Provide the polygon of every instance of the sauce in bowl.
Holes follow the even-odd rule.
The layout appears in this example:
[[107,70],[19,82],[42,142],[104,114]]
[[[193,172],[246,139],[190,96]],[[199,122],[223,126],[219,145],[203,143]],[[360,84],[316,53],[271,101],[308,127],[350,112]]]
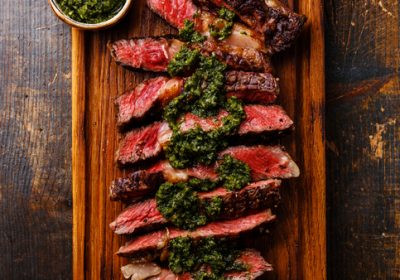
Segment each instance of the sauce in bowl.
[[57,0],[55,1],[64,14],[74,20],[83,23],[91,24],[95,24],[103,22],[108,20],[114,17],[123,7],[127,0]]

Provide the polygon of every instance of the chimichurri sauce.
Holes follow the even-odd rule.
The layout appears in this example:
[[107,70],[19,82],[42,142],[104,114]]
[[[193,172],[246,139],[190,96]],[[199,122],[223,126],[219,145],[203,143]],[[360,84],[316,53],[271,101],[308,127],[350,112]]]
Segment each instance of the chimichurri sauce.
[[[197,272],[193,274],[195,280],[206,279],[224,279],[223,274],[230,271],[244,271],[248,268],[243,264],[236,261],[239,254],[239,251],[229,244],[223,239],[219,240],[214,238],[206,238],[196,241],[188,237],[179,237],[170,241],[168,247],[169,255],[168,259],[169,267],[174,273],[179,274],[186,272]],[[212,271],[205,271],[203,270],[208,268]]]
[[179,36],[183,41],[187,42],[196,43],[200,43],[206,40],[206,37],[202,35],[194,29],[194,22],[186,19],[184,21],[184,27],[179,30]]
[[[198,163],[209,165],[215,162],[219,151],[227,147],[228,145],[227,137],[233,135],[236,131],[245,117],[245,113],[242,105],[240,101],[233,96],[223,103],[225,108],[228,112],[230,114],[222,119],[223,126],[220,127],[207,132],[202,130],[199,126],[186,132],[181,132],[178,125],[173,125],[173,133],[170,142],[166,148],[165,153],[172,166],[176,168],[184,168],[192,166]],[[182,110],[176,109],[178,113]]]
[[[216,159],[218,151],[226,147],[228,145],[226,138],[236,132],[236,131],[245,117],[245,113],[241,101],[233,97],[226,99],[226,93],[224,87],[226,65],[220,62],[214,55],[207,57],[201,55],[199,51],[190,49],[184,45],[167,67],[171,76],[178,76],[193,73],[185,81],[183,93],[171,101],[164,110],[163,117],[169,124],[173,131],[173,135],[169,144],[166,148],[166,156],[174,168],[183,168],[188,167],[197,163],[208,164],[213,163]],[[217,115],[223,108],[230,114],[222,119],[223,126],[208,132],[203,131],[201,128],[197,127],[185,132],[181,132],[179,128],[179,117],[188,112],[193,113],[201,117],[208,117]]]
[[[199,180],[189,180],[191,181],[176,184],[168,183],[162,184],[156,194],[157,208],[164,217],[177,227],[192,230],[207,223],[220,213],[222,206],[222,199],[217,197],[206,203],[202,201],[194,190],[194,188],[199,186]],[[209,183],[213,186],[216,186],[211,182]]]
[[235,17],[235,13],[225,8],[221,8],[218,12],[218,17],[219,17],[214,23],[209,25],[210,33],[211,36],[218,40],[223,40],[227,38],[232,34],[232,30],[234,23],[233,21]]
[[197,191],[210,191],[214,189],[218,186],[223,186],[227,189],[232,191],[241,189],[247,185],[251,180],[250,169],[247,164],[226,154],[217,169],[219,177],[217,181],[203,180],[195,178],[185,182],[174,184],[168,182],[161,185],[156,194],[157,208],[163,216],[177,227],[192,230],[213,220],[220,214],[223,204],[222,198],[218,197],[203,201],[199,197]]
[[232,191],[241,189],[248,184],[251,180],[250,169],[248,165],[240,160],[236,159],[229,155],[225,155],[222,162],[217,169],[217,172],[219,176],[219,180],[223,182],[223,186],[227,189]]
[[122,8],[126,1],[127,0],[56,0],[57,3],[61,10],[70,18],[79,22],[93,24],[102,22],[107,20],[111,18],[119,12]]

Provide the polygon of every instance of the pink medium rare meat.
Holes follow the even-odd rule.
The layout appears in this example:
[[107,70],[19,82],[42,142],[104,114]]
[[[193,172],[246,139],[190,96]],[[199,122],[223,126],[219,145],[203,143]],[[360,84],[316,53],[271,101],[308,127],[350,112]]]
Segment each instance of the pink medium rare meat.
[[[165,146],[167,146],[172,136],[172,131],[167,122],[157,122],[145,127],[139,128],[127,133],[121,142],[118,150],[116,154],[116,160],[122,164],[130,164],[159,155]],[[293,122],[285,112],[282,107],[275,105],[268,106],[258,105],[245,105],[244,109],[246,117],[239,127],[238,134],[242,135],[250,133],[255,133],[279,131],[285,130],[292,126]],[[209,131],[222,126],[222,118],[228,114],[226,111],[221,111],[217,117],[201,118],[191,113],[187,113],[182,119],[180,129],[184,132],[196,127],[199,127],[205,131]]]
[[229,237],[233,238],[242,233],[250,231],[262,225],[275,219],[270,210],[266,210],[261,212],[232,220],[214,222],[198,228],[193,231],[182,230],[171,227],[134,238],[125,245],[120,248],[117,254],[124,257],[139,257],[149,253],[158,253],[163,249],[167,247],[169,240],[179,237],[190,237],[194,239],[199,239],[209,237],[221,238],[225,237]]
[[[193,167],[184,169],[176,169],[172,167],[168,161],[162,161],[145,170],[138,170],[131,173],[126,177],[117,179],[112,182],[110,189],[110,198],[113,200],[132,201],[145,195],[152,194],[157,190],[160,184],[167,181],[173,183],[188,181],[190,178],[207,179],[214,181],[218,178],[216,171],[217,163],[213,166],[197,165]],[[240,160],[247,164],[251,170],[252,181],[258,181],[273,178],[282,179],[298,177],[300,173],[299,169],[295,162],[291,159],[290,155],[284,151],[278,146],[260,146],[237,146],[229,148],[219,154],[219,159],[223,159],[223,155],[228,154],[235,158]]]
[[[210,25],[216,22],[217,17],[208,12],[198,9],[192,2],[191,0],[147,0],[146,3],[149,8],[167,21],[171,25],[179,29],[184,26],[184,21],[187,20],[194,21],[194,29],[211,40],[215,40],[210,36]],[[241,24],[236,23],[233,27],[231,35],[226,39],[222,41],[224,44],[244,48],[252,48],[266,53],[267,51],[264,45],[264,36],[261,34]]]
[[265,35],[265,42],[270,52],[273,53],[281,51],[289,47],[298,36],[299,35],[306,20],[305,16],[297,14],[294,12],[284,4],[278,0],[195,0],[193,1],[201,7],[224,7],[234,12],[246,25],[259,32]]
[[[224,279],[231,280],[252,280],[262,275],[266,272],[273,270],[273,267],[262,257],[260,253],[255,250],[251,249],[246,249],[241,252],[239,258],[238,256],[237,262],[244,264],[248,269],[245,271],[232,272],[228,272],[224,274]],[[194,280],[194,277],[189,273],[175,274],[171,271],[167,269],[163,269],[159,268],[156,275],[153,274],[148,277],[144,278],[136,279],[138,280],[142,280],[146,279],[151,280]],[[149,272],[140,271],[143,267],[148,270],[150,269],[151,274],[154,270],[154,264],[149,263],[137,264],[132,264],[135,275],[148,275]]]
[[300,171],[296,163],[292,159],[289,154],[285,152],[278,146],[255,146],[251,147],[239,146],[235,146],[227,149],[220,154],[222,156],[228,154],[237,159],[246,163],[250,167],[252,178],[255,181],[262,180],[268,178],[278,178],[285,179],[300,176]]
[[[199,193],[200,198],[206,203],[211,200],[217,197],[222,199],[222,206],[221,213],[215,219],[236,218],[244,214],[258,210],[272,208],[276,207],[280,199],[279,189],[280,180],[270,180],[260,181],[249,185],[239,191],[229,191],[224,188],[218,188],[212,191],[204,193]],[[157,203],[155,199],[150,199],[133,204],[127,208],[110,224],[110,228],[117,234],[130,234],[145,230],[159,228],[168,223],[168,222],[157,209]]]
[[120,126],[129,124],[133,120],[143,118],[152,108],[157,107],[157,108],[166,106],[171,100],[182,92],[183,84],[183,79],[178,78],[170,79],[166,77],[159,77],[147,80],[140,84],[135,88],[118,97],[115,102],[118,108],[118,124]]
[[[141,38],[123,39],[107,44],[112,56],[117,63],[130,68],[156,72],[166,72],[169,63],[185,43],[171,37],[149,37],[147,38]],[[208,56],[213,54],[222,62],[228,65],[229,69],[239,70],[261,72],[272,73],[272,66],[270,60],[264,53],[252,48],[244,48],[225,44],[210,40],[199,44],[188,44],[189,48],[199,50],[203,55]]]
[[[134,89],[127,92],[117,98],[116,103],[118,110],[118,125],[122,126],[128,124],[134,120],[142,118],[154,108],[158,109],[164,107],[175,97],[182,93],[185,80],[181,78],[173,78],[169,79],[165,77],[159,77],[147,80],[140,84]],[[228,97],[235,96],[245,102],[265,104],[269,104],[275,101],[279,92],[279,88],[277,80],[271,74],[265,73],[260,73],[233,71],[226,72],[226,85],[225,87],[228,92]]]
[[116,61],[124,66],[130,67],[136,69],[142,69],[147,71],[160,72],[166,72],[168,64],[179,50],[180,50],[184,43],[176,39],[171,38],[171,39],[161,37],[157,38],[147,37],[149,38],[125,39],[120,40],[107,44],[112,56]]

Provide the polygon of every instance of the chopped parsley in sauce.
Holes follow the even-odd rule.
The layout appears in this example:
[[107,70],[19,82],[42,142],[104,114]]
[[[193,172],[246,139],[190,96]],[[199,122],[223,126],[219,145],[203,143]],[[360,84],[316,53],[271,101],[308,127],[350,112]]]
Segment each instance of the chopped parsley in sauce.
[[174,184],[168,182],[161,185],[156,194],[157,208],[163,216],[165,218],[177,227],[192,230],[199,226],[205,225],[209,221],[219,214],[222,208],[222,198],[217,197],[206,202],[202,201],[192,187],[192,184],[197,185],[198,182],[193,183],[191,181]]
[[79,22],[93,24],[102,22],[107,20],[111,18],[117,14],[122,8],[126,1],[127,0],[56,0],[59,7],[68,17]]
[[200,43],[206,40],[206,37],[202,35],[194,29],[194,22],[186,19],[184,21],[184,27],[179,30],[179,36],[183,41],[187,42],[196,43]]
[[219,17],[214,23],[209,25],[210,35],[216,39],[219,40],[223,40],[227,38],[232,34],[232,30],[234,23],[233,21],[235,17],[235,13],[225,8],[221,8],[218,12],[218,17]]
[[162,216],[179,228],[188,229],[192,230],[213,220],[220,214],[223,207],[223,202],[221,197],[216,197],[202,201],[197,194],[198,191],[210,191],[221,185],[227,189],[232,191],[241,189],[247,185],[251,180],[250,169],[246,164],[236,159],[229,155],[225,155],[217,170],[219,177],[218,181],[202,180],[195,178],[188,181],[175,184],[169,182],[162,184],[156,194],[157,207]]
[[192,50],[188,48],[185,44],[173,58],[168,65],[167,69],[169,74],[172,76],[182,76],[188,73],[192,72],[195,65],[198,65],[201,55],[199,51],[197,50]]
[[236,159],[229,155],[225,155],[222,162],[217,169],[217,171],[220,180],[224,182],[223,185],[226,189],[233,191],[235,190],[239,190],[246,186],[251,180],[250,169],[248,165],[240,160]]
[[[191,50],[187,46],[183,46],[170,63],[168,69],[171,76],[182,75],[185,73],[193,73],[185,81],[183,93],[171,101],[164,110],[163,117],[169,124],[173,131],[172,139],[165,150],[166,156],[174,168],[184,168],[199,163],[208,165],[213,163],[216,159],[219,151],[227,146],[227,137],[235,133],[245,117],[245,113],[241,101],[233,97],[226,99],[224,86],[226,65],[222,63],[213,55],[209,57],[205,57],[196,50]],[[185,132],[181,132],[179,128],[179,118],[184,114],[190,112],[201,117],[209,117],[217,115],[221,109],[224,109],[230,114],[222,119],[222,126],[213,130],[206,132],[199,127],[197,127]]]
[[[169,254],[168,261],[169,267],[174,273],[179,274],[186,272],[193,273],[194,279],[224,279],[222,274],[232,271],[243,271],[248,270],[246,266],[236,260],[239,255],[239,251],[236,250],[223,239],[219,240],[214,238],[206,238],[196,241],[188,237],[179,237],[170,241],[168,248]],[[208,267],[210,270],[205,271]]]
[[[218,152],[228,146],[227,137],[233,135],[237,130],[245,116],[242,104],[238,99],[231,97],[226,102],[224,105],[229,114],[221,120],[223,124],[221,127],[205,132],[199,126],[186,132],[181,132],[178,125],[173,125],[173,134],[169,143],[165,150],[166,156],[174,168],[185,168],[194,165],[198,163],[208,165],[214,163],[217,158]],[[177,109],[178,113],[181,110]]]

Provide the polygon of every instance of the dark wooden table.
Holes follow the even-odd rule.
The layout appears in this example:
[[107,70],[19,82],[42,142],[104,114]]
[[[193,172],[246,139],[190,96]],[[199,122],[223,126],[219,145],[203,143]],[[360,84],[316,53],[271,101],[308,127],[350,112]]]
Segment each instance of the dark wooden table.
[[[325,4],[326,28],[326,67],[327,93],[326,120],[328,187],[328,279],[400,279],[400,35],[400,8],[397,0],[371,1],[328,0]],[[3,0],[0,9],[0,239],[0,279],[71,279],[71,211],[71,111],[70,30],[53,16],[45,0]]]

